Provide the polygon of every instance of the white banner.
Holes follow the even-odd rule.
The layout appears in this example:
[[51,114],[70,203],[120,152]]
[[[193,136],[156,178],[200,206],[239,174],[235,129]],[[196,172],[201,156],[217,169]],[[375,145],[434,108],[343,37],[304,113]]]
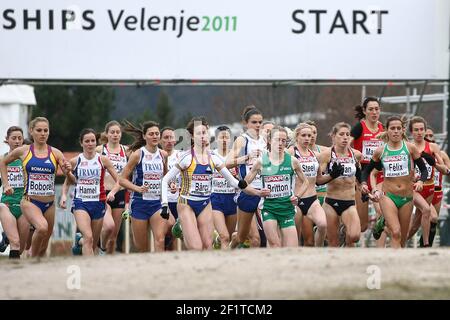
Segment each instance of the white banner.
[[1,0],[0,5],[0,79],[76,79],[99,80],[170,80],[174,79],[213,80],[310,80],[449,79],[449,40],[450,0],[348,0],[344,1],[326,0],[299,1],[295,0],[177,0],[38,0]]

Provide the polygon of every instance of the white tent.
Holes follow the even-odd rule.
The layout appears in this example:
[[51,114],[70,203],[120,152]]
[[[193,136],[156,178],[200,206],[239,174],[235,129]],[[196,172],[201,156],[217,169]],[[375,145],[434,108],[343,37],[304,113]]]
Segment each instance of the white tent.
[[[24,131],[25,138],[27,135],[27,126],[29,119],[29,113],[30,107],[36,105],[36,100],[33,87],[28,85],[0,85],[0,137],[3,142],[3,138],[6,134],[7,129],[11,126],[20,126]],[[0,145],[0,154],[7,152],[8,148],[6,144],[2,143]]]
[[[3,142],[7,129],[11,126],[20,126],[24,131],[25,136],[28,136],[27,129],[29,110],[31,106],[36,105],[36,101],[33,87],[28,85],[0,85],[0,138]],[[6,153],[9,149],[5,143],[0,143],[0,154]],[[2,255],[8,255],[9,251],[9,247],[4,253],[0,253]],[[0,232],[2,229],[0,223]]]

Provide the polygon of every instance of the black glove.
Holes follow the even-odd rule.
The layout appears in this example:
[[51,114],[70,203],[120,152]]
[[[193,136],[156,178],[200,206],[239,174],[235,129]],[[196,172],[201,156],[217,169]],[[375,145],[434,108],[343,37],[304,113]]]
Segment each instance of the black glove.
[[169,214],[167,205],[165,206],[163,206],[161,210],[161,214],[160,212],[161,217],[167,220],[169,219]]
[[361,200],[363,203],[369,201],[369,195],[367,194],[362,194],[361,196]]
[[344,173],[344,168],[340,163],[334,162],[331,169],[330,173],[329,173],[332,178],[334,179],[340,176]]
[[421,154],[421,157],[425,159],[425,160],[430,166],[434,166],[436,162],[434,157],[427,153],[423,151]]

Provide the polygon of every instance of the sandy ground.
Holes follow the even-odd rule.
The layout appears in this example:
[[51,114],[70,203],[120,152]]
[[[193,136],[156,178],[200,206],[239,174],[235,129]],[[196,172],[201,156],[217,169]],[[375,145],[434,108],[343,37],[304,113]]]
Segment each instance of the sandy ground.
[[[406,249],[402,250],[382,249],[330,249],[297,248],[293,249],[254,249],[227,251],[195,252],[179,252],[121,255],[89,258],[75,257],[55,257],[38,260],[30,259],[13,262],[5,259],[0,260],[1,279],[0,284],[0,299],[7,299],[450,299],[450,249]],[[67,284],[76,285],[75,271],[80,270],[80,289],[69,289]],[[380,289],[367,289],[373,288],[380,284]]]

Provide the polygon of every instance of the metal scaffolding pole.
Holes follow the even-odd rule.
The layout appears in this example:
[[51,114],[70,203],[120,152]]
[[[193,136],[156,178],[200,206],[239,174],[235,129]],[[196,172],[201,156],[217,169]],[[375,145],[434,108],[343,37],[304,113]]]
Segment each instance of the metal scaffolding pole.
[[[448,109],[449,105],[448,100],[446,102],[444,99],[443,104],[443,111],[442,128],[442,132],[446,134],[447,134],[447,125]],[[448,85],[444,85],[443,88],[443,90],[444,94],[448,94]]]
[[406,112],[409,116],[411,113],[411,109],[410,96],[411,92],[410,94],[411,89],[409,85],[410,84],[407,84],[406,89]]

